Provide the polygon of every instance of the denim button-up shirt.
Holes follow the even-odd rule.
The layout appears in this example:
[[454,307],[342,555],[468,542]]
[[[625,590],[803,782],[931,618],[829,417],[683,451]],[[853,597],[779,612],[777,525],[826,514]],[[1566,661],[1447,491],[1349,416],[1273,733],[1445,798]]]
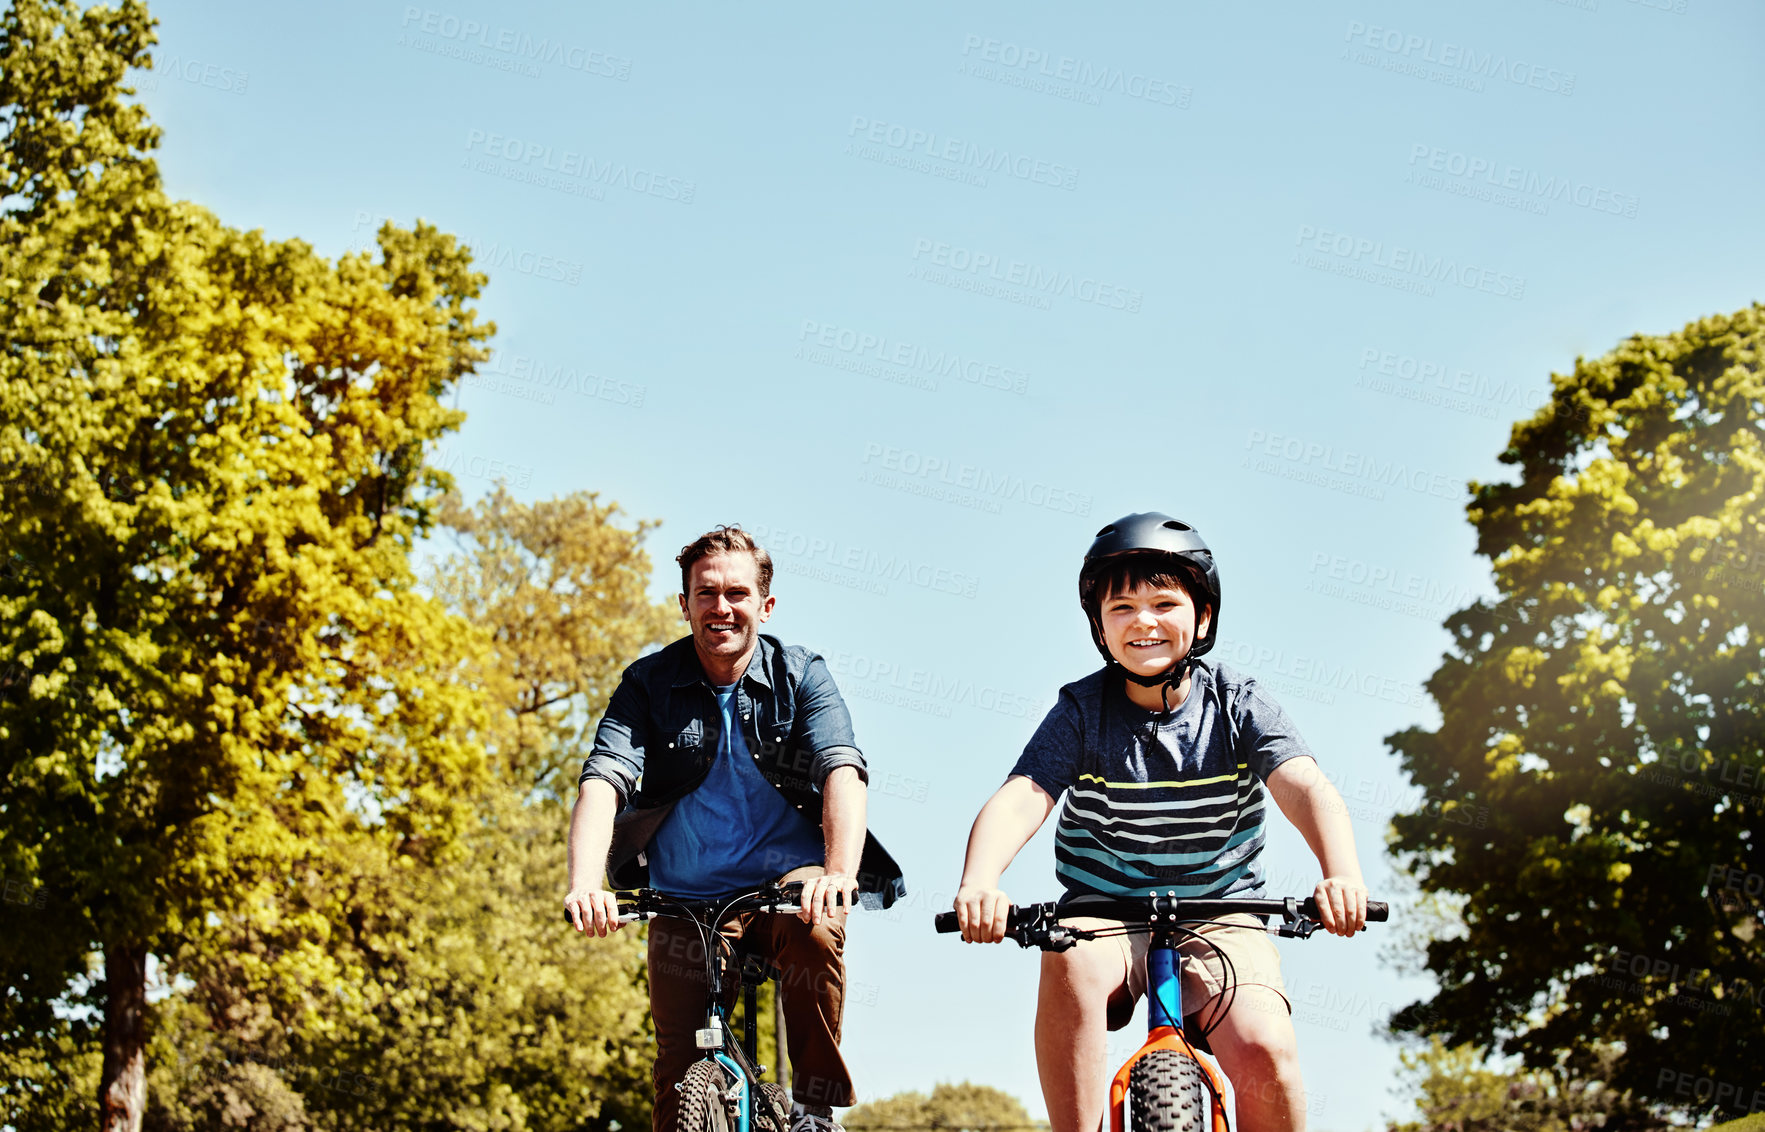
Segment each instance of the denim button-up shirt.
[[[580,780],[603,779],[615,787],[625,808],[618,819],[608,869],[609,881],[620,888],[642,885],[648,874],[641,853],[675,801],[700,786],[708,774],[719,747],[722,712],[689,636],[634,662],[626,670],[600,722]],[[736,687],[736,714],[756,767],[795,809],[819,827],[821,822],[821,788],[829,772],[850,765],[868,782],[867,762],[855,743],[850,716],[823,659],[811,650],[761,634],[749,666]],[[858,879],[865,903],[886,907],[905,892],[899,867],[867,831]]]

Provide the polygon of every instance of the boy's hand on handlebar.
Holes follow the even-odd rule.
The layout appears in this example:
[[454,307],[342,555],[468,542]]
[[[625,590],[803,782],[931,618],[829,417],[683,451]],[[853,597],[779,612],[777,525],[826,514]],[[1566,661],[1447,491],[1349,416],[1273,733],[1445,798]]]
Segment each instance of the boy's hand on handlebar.
[[1362,930],[1366,923],[1368,890],[1358,878],[1344,877],[1327,877],[1317,885],[1313,895],[1319,910],[1319,919],[1327,931],[1338,936],[1349,937]]
[[800,901],[799,917],[804,923],[816,924],[844,913],[855,905],[859,886],[857,879],[845,874],[828,873],[804,880]]
[[623,926],[619,918],[617,899],[613,893],[605,890],[591,890],[579,892],[573,890],[565,898],[566,911],[578,932],[591,932],[597,936],[604,937]]
[[966,942],[999,943],[1005,938],[1011,904],[1010,898],[999,888],[974,885],[961,885],[953,903],[961,931],[961,938]]

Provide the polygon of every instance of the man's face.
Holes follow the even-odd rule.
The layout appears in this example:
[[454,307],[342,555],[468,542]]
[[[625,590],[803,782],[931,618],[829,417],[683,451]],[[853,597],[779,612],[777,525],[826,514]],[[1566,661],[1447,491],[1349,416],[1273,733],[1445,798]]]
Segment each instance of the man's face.
[[1185,657],[1197,636],[1206,632],[1212,613],[1203,608],[1197,625],[1197,607],[1184,587],[1155,587],[1146,583],[1128,592],[1109,595],[1101,604],[1100,619],[1104,640],[1112,655],[1129,670],[1140,676],[1151,676],[1167,669],[1172,663]]
[[755,647],[758,627],[769,619],[776,598],[759,596],[757,565],[751,553],[741,552],[706,556],[693,564],[690,572],[688,592],[679,596],[683,618],[689,622],[696,649],[705,657],[731,662],[745,656]]

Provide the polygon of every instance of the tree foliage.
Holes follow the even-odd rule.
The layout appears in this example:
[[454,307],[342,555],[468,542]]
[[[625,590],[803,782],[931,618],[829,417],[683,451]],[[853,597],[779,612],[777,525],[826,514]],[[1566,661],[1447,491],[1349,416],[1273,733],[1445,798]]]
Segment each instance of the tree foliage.
[[455,495],[444,500],[441,520],[455,540],[456,553],[438,563],[429,581],[438,598],[492,635],[496,657],[500,730],[495,742],[501,773],[525,784],[534,797],[573,803],[584,749],[624,668],[644,650],[677,637],[678,612],[672,604],[649,601],[650,564],[641,544],[654,523],[640,523],[629,529],[616,524],[619,508],[584,492],[528,505],[517,502],[500,485],[474,507],[465,507]]
[[1765,768],[1765,380],[1759,368],[1765,308],[1755,306],[1662,336],[1638,336],[1554,379],[1552,403],[1515,427],[1501,460],[1519,471],[1515,482],[1475,484],[1468,512],[1499,595],[1451,617],[1452,649],[1427,684],[1443,715],[1439,730],[1408,729],[1389,740],[1425,801],[1394,821],[1393,848],[1423,889],[1462,908],[1456,928],[1429,943],[1426,962],[1441,984],[1433,1000],[1399,1015],[1397,1027],[1522,1055],[1528,1065],[1606,1081],[1616,1090],[1691,1111],[1743,1114],[1758,1088],[1765,1029],[1765,876],[1760,840]]
[[475,656],[471,681],[495,709],[484,734],[492,773],[454,858],[438,862],[360,837],[339,839],[325,851],[326,867],[303,876],[300,896],[325,912],[327,951],[347,974],[329,994],[339,1009],[328,1016],[304,1016],[284,1002],[242,993],[241,962],[278,951],[278,943],[242,934],[229,949],[185,969],[197,982],[164,1017],[169,1046],[181,1052],[159,1064],[154,1094],[179,1097],[179,1104],[149,1122],[156,1132],[218,1128],[224,1102],[276,1112],[278,1084],[303,1102],[305,1126],[329,1129],[569,1129],[648,1125],[652,1049],[642,944],[635,931],[586,941],[562,924],[560,899],[567,814],[562,800],[574,793],[575,775],[562,772],[580,757],[572,719],[598,716],[626,662],[670,636],[668,609],[648,600],[649,560],[641,545],[649,524],[620,527],[618,508],[585,493],[523,505],[499,487],[470,509],[450,495],[438,511],[459,547],[427,573],[430,589],[487,643]]
[[[344,841],[364,840],[375,853],[441,862],[470,823],[470,800],[485,772],[486,699],[467,680],[476,639],[441,603],[417,590],[409,557],[450,479],[425,465],[425,449],[463,418],[442,403],[446,390],[488,355],[471,303],[483,282],[456,241],[431,227],[382,228],[377,252],[326,262],[304,244],[231,229],[202,208],[165,197],[150,155],[158,136],[122,85],[126,67],[147,65],[151,23],[140,3],[84,10],[65,0],[18,0],[0,18],[0,613],[0,875],[43,898],[12,912],[29,930],[0,932],[0,1044],[78,1041],[98,1020],[58,1018],[55,1005],[71,993],[100,1014],[104,1125],[130,1128],[142,1114],[148,956],[235,963],[239,986],[321,1016],[337,1005],[316,988],[346,984],[350,974],[325,944],[334,909],[292,890]],[[43,1078],[0,1083],[7,1118],[45,1102]],[[273,962],[251,951],[218,953],[243,933],[277,941]]]
[[959,1084],[939,1083],[928,1096],[916,1091],[904,1092],[855,1106],[846,1112],[841,1122],[848,1132],[923,1132],[934,1129],[956,1132],[1022,1132],[1047,1127],[1044,1123],[1032,1122],[1020,1101],[1002,1090],[965,1081]]
[[[1415,1079],[1417,1120],[1389,1124],[1386,1132],[1587,1132],[1596,1128],[1608,1132],[1663,1132],[1671,1126],[1631,1094],[1614,1091],[1600,1077],[1576,1078],[1548,1069],[1508,1071],[1488,1065],[1481,1050],[1471,1045],[1447,1047],[1436,1038],[1423,1051],[1403,1054],[1404,1065]],[[1609,1047],[1598,1051],[1599,1063],[1609,1069],[1615,1056]]]

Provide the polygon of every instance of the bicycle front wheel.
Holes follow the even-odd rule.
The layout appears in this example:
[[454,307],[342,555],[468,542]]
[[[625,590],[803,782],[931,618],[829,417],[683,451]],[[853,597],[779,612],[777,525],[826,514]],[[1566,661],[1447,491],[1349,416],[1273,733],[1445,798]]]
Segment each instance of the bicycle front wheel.
[[1193,1058],[1173,1050],[1154,1050],[1136,1062],[1130,1071],[1128,1097],[1132,1132],[1209,1132],[1212,1126],[1209,1092],[1204,1082],[1202,1068]]
[[726,1072],[717,1062],[707,1059],[694,1063],[677,1087],[680,1095],[676,1132],[733,1132],[736,1126],[725,1097],[728,1081]]
[[781,1084],[767,1082],[757,1085],[753,1108],[756,1126],[763,1131],[769,1128],[777,1132],[789,1132],[792,1103],[790,1096]]

